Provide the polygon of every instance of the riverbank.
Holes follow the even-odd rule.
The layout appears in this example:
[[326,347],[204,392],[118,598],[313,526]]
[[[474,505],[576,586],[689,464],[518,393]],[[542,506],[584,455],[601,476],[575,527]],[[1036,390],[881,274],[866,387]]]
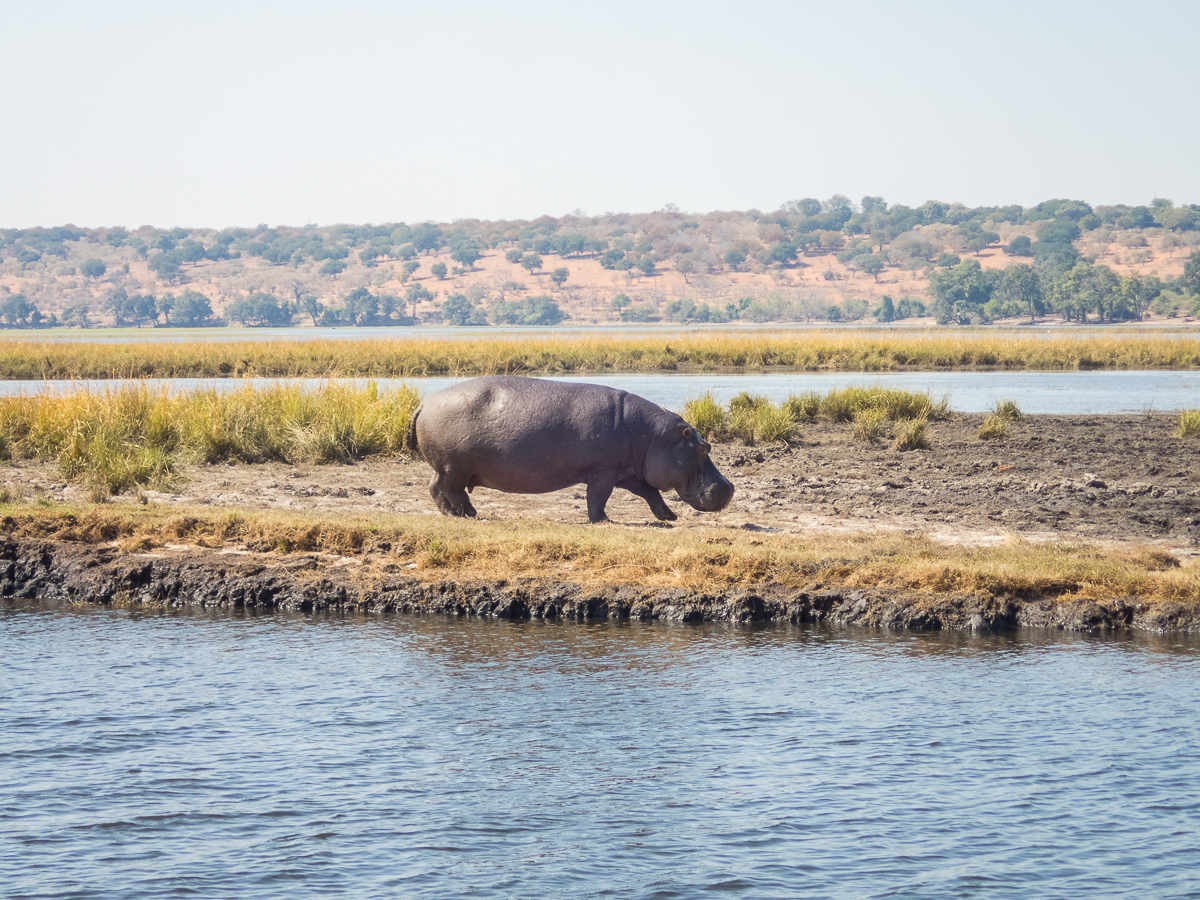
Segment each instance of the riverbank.
[[622,584],[589,587],[572,581],[544,578],[489,579],[427,578],[395,572],[396,563],[373,567],[370,561],[307,553],[284,555],[171,544],[152,551],[122,550],[120,545],[0,538],[0,594],[6,597],[151,609],[180,607],[421,614],[545,620],[629,620],[691,622],[782,622],[932,630],[989,630],[1031,627],[1081,631],[1108,631],[1125,628],[1158,633],[1200,631],[1200,605],[1177,601],[1145,602],[1135,597],[1041,599],[959,592],[930,592],[838,586],[816,581],[799,590],[769,582],[714,591]]
[[542,617],[637,617],[695,620],[788,620],[919,628],[1043,627],[1200,631],[1200,474],[1195,440],[1177,436],[1178,417],[1162,414],[1111,416],[1023,416],[992,441],[979,438],[985,416],[953,413],[927,425],[928,449],[897,453],[887,441],[858,441],[848,423],[810,422],[788,443],[715,445],[714,461],[738,488],[732,505],[718,514],[699,513],[671,500],[681,518],[669,527],[655,521],[642,500],[618,490],[608,505],[614,524],[588,526],[581,487],[544,495],[511,495],[478,489],[473,498],[482,518],[465,522],[438,516],[428,495],[429,468],[419,460],[373,457],[351,464],[185,465],[169,490],[147,490],[89,504],[87,485],[70,483],[49,463],[18,461],[5,472],[3,594],[150,605],[240,605],[308,609],[342,608]]

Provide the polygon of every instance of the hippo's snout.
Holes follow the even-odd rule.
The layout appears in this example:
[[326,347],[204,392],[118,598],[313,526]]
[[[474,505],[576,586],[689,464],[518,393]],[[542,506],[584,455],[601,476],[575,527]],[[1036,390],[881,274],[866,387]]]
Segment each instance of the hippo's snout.
[[681,498],[690,505],[701,511],[708,512],[720,511],[728,505],[734,494],[734,485],[716,470],[714,465],[711,471],[704,480],[696,492],[680,493]]

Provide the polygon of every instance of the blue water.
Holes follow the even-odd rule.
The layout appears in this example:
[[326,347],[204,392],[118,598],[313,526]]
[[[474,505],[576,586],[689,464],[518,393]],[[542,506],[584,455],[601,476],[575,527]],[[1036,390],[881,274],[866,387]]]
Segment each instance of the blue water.
[[517,623],[433,618],[133,612],[24,605],[0,606],[0,873],[7,898],[314,897],[973,897],[1200,897],[1200,645],[1193,640],[1076,637],[1023,633],[976,637],[777,627]]
[[917,333],[923,336],[949,336],[960,339],[993,338],[1091,339],[1097,337],[1122,339],[1151,337],[1179,340],[1200,340],[1200,328],[1181,320],[1178,325],[1148,325],[1086,326],[1055,324],[1051,325],[956,328],[904,322],[884,326],[874,323],[763,323],[737,322],[716,324],[640,323],[633,325],[593,325],[574,327],[499,326],[479,327],[430,326],[296,327],[284,328],[248,327],[192,328],[114,328],[33,330],[29,329],[0,329],[0,340],[81,343],[155,343],[265,341],[446,339],[451,340],[507,339],[515,336],[574,337],[593,335],[650,335],[667,336],[713,332],[757,332],[783,334],[800,331],[852,332],[860,334]]
[[[743,391],[764,395],[779,403],[790,395],[812,391],[823,392],[842,387],[879,385],[913,391],[927,391],[939,398],[948,394],[953,409],[960,412],[988,412],[999,400],[1015,400],[1024,412],[1062,414],[1170,411],[1200,407],[1200,371],[1154,371],[1114,372],[1015,372],[793,373],[751,374],[597,374],[578,376],[555,376],[555,380],[598,382],[635,393],[670,409],[681,410],[685,401],[709,391],[722,403]],[[81,389],[100,391],[127,383],[120,380],[73,381],[0,381],[0,396]],[[182,391],[200,389],[234,390],[247,385],[259,387],[290,381],[285,379],[179,379],[146,379],[148,385]],[[448,377],[376,380],[382,390],[408,383],[426,394],[462,380]],[[322,379],[299,379],[310,389],[330,382]],[[366,384],[366,380],[345,379],[337,382]]]

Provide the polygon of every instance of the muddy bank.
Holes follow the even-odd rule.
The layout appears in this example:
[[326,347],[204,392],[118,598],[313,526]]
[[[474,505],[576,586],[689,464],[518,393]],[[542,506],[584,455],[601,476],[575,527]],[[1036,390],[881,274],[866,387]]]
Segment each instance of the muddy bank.
[[769,584],[711,592],[618,585],[590,589],[565,581],[532,579],[486,581],[424,580],[363,561],[320,554],[273,555],[194,547],[165,548],[154,552],[125,552],[114,546],[5,538],[0,539],[0,595],[17,598],[144,607],[217,607],[314,611],[345,611],[568,620],[626,619],[689,622],[785,622],[935,630],[984,630],[1038,627],[1078,631],[1138,630],[1153,632],[1200,632],[1200,609],[1180,603],[1144,604],[1132,598],[1066,601],[838,588],[816,583],[796,591]]
[[[732,443],[714,447],[714,461],[737,487],[733,503],[719,514],[701,514],[668,496],[680,519],[673,527],[755,528],[802,536],[815,530],[926,533],[943,544],[994,545],[1017,533],[1033,540],[1075,539],[1098,543],[1129,542],[1152,544],[1185,560],[1200,555],[1200,440],[1175,437],[1176,415],[1151,413],[1101,416],[1029,416],[1013,424],[1004,440],[980,440],[981,415],[957,414],[928,426],[929,449],[898,454],[884,442],[870,444],[854,440],[849,424],[807,423],[793,442],[747,447]],[[333,518],[385,512],[438,516],[427,490],[431,469],[421,461],[372,457],[350,465],[221,465],[183,467],[172,490],[147,491],[140,497],[164,507],[201,504],[217,509],[311,511]],[[587,522],[583,486],[544,495],[510,495],[478,488],[472,498],[482,520],[540,519],[570,524]],[[13,496],[77,503],[87,498],[85,486],[65,483],[54,465],[23,461],[5,468],[0,479]],[[617,489],[607,510],[614,522],[632,526],[657,525],[643,500]],[[138,496],[113,497],[113,506],[136,505]]]

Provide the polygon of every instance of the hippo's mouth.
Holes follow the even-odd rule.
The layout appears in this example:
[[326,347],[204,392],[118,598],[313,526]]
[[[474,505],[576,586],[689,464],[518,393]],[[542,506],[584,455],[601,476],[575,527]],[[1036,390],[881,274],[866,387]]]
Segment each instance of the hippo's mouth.
[[734,487],[731,482],[721,477],[719,481],[711,482],[694,491],[690,490],[677,490],[679,497],[694,508],[706,512],[713,512],[720,511],[728,505],[734,495]]

